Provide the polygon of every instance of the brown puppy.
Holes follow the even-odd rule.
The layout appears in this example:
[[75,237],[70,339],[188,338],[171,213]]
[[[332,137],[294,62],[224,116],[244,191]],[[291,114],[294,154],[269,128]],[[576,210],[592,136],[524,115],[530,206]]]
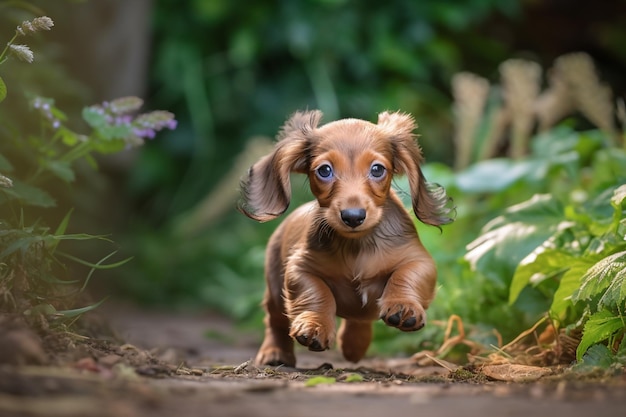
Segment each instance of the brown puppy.
[[296,366],[293,339],[314,351],[326,350],[335,342],[337,315],[343,319],[336,337],[346,360],[357,362],[364,356],[372,338],[372,322],[380,317],[388,325],[404,331],[420,330],[425,324],[425,312],[434,296],[436,277],[435,264],[421,243],[412,220],[391,186],[393,175],[408,175],[414,213],[422,222],[437,226],[450,222],[446,205],[449,200],[441,188],[437,193],[428,187],[419,167],[424,159],[412,133],[416,126],[411,116],[400,113],[380,113],[377,124],[355,119],[345,119],[319,126],[321,111],[297,112],[283,126],[274,150],[251,167],[242,184],[243,201],[239,209],[248,216],[259,221],[272,220],[287,210],[291,198],[290,172],[306,174],[316,200],[297,208],[277,228],[268,243],[265,267],[267,287],[264,299],[266,332],[256,359],[257,364]]

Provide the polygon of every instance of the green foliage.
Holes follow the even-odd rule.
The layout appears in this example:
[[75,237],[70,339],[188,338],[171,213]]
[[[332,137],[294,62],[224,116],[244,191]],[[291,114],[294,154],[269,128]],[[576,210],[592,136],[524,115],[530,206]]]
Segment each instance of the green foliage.
[[[25,124],[6,114],[6,101],[0,115],[0,248],[0,311],[22,313],[28,316],[43,315],[50,319],[64,319],[56,322],[67,323],[84,313],[97,307],[101,302],[78,308],[73,307],[78,302],[95,271],[121,266],[130,259],[107,263],[118,251],[114,251],[95,262],[89,262],[61,249],[61,242],[101,241],[111,245],[109,238],[82,233],[68,233],[71,211],[59,206],[67,213],[52,231],[49,225],[56,221],[52,209],[57,208],[59,200],[54,195],[59,186],[68,187],[77,180],[76,165],[83,161],[94,167],[97,163],[93,155],[117,152],[128,147],[142,145],[145,138],[153,138],[156,132],[164,128],[173,129],[177,124],[170,112],[156,111],[134,116],[143,103],[139,98],[129,97],[98,105],[87,107],[83,110],[84,120],[91,129],[86,135],[71,128],[65,113],[56,107],[53,99],[34,96],[27,99],[31,111]],[[31,62],[33,53],[24,45],[14,48],[16,38],[42,30],[49,30],[54,25],[48,17],[37,17],[18,26],[14,35],[0,55],[0,64],[5,63],[12,56]],[[78,264],[87,270],[84,280],[72,279]],[[6,95],[6,85],[2,81],[1,86],[2,100]],[[18,105],[26,106],[27,101],[17,101]],[[29,223],[31,217],[38,219]]]
[[589,316],[585,323],[583,337],[577,349],[576,354],[578,360],[581,360],[590,347],[604,341],[608,341],[610,346],[615,346],[615,341],[620,345],[624,334],[624,330],[626,327],[626,323],[623,316],[615,314],[608,310],[603,310]]
[[479,237],[469,245],[466,257],[474,270],[488,277],[510,284],[508,301],[519,308],[528,309],[522,295],[531,293],[531,300],[547,302],[549,315],[560,327],[575,326],[584,321],[583,336],[576,356],[581,361],[587,349],[597,343],[606,342],[615,350],[623,338],[626,291],[624,287],[626,251],[626,219],[624,207],[626,185],[625,151],[611,146],[597,146],[610,142],[596,132],[577,133],[571,132],[562,141],[559,134],[550,141],[554,141],[549,148],[540,142],[534,149],[542,151],[528,158],[546,167],[542,181],[550,194],[537,194],[526,201],[506,209],[504,213],[487,224]]
[[[160,218],[185,211],[212,189],[250,138],[257,135],[274,136],[278,128],[290,114],[299,109],[320,108],[328,121],[343,117],[357,117],[372,121],[384,109],[399,109],[415,114],[426,139],[422,142],[430,161],[449,159],[449,95],[446,87],[452,74],[460,70],[469,50],[482,51],[472,57],[472,64],[490,68],[505,57],[507,43],[471,30],[495,15],[514,20],[519,14],[520,2],[504,0],[466,0],[454,2],[400,0],[391,5],[373,1],[256,1],[243,7],[227,1],[194,1],[185,6],[174,0],[158,0],[155,5],[153,61],[151,67],[154,101],[158,106],[172,109],[180,118],[181,127],[171,134],[175,139],[153,144],[147,152],[143,152],[132,183],[133,194],[151,199],[151,215]],[[153,165],[168,166],[168,176],[163,178],[163,170],[152,170]],[[205,172],[210,165],[212,176]],[[491,54],[481,53],[487,47]]]
[[618,362],[617,357],[606,345],[595,344],[588,349],[584,355],[574,367],[575,370],[580,371],[590,371],[599,368],[606,369],[614,366]]
[[560,205],[551,195],[535,195],[529,200],[506,209],[504,214],[497,217],[484,226],[481,236],[468,245],[468,252],[465,257],[473,269],[483,272],[487,277],[495,281],[500,281],[504,278],[507,285],[506,277],[510,277],[518,264],[534,249],[539,245],[544,242],[560,228]]
[[3,79],[0,76],[0,104],[5,99],[7,94],[7,90],[6,85]]

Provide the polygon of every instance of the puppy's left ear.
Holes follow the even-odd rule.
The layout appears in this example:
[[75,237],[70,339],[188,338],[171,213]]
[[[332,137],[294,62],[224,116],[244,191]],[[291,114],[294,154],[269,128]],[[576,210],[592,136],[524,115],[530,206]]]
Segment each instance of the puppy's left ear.
[[413,210],[418,219],[424,223],[435,226],[439,226],[454,221],[449,215],[451,211],[447,206],[450,199],[446,194],[444,189],[440,186],[427,183],[423,175],[420,167],[424,160],[421,150],[417,143],[417,136],[412,132],[418,127],[411,115],[398,112],[391,113],[383,112],[378,115],[378,126],[391,141],[393,153],[394,174],[406,175],[408,178],[412,201]]

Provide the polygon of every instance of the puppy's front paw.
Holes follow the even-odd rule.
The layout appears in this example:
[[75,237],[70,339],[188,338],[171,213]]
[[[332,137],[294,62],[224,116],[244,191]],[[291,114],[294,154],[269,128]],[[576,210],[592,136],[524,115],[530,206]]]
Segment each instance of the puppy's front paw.
[[307,348],[312,351],[323,351],[328,349],[334,343],[335,335],[335,327],[334,320],[313,312],[305,312],[300,314],[293,320],[291,325],[290,336]]
[[380,304],[380,317],[388,326],[395,327],[403,331],[416,331],[424,327],[426,319],[426,314],[422,306],[418,303],[411,301],[403,301],[398,300],[389,302],[382,301]]

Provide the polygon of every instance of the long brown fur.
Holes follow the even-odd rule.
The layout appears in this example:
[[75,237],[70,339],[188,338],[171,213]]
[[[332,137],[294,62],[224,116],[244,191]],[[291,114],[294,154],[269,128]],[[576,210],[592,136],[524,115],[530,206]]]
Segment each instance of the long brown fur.
[[[241,211],[253,219],[266,222],[287,211],[291,197],[290,174],[294,172],[307,174],[315,200],[295,209],[278,227],[269,240],[266,256],[265,272],[267,285],[263,304],[265,309],[265,337],[256,357],[256,364],[295,366],[294,340],[314,351],[326,350],[337,340],[345,359],[355,362],[363,358],[371,341],[373,321],[380,318],[388,325],[404,331],[420,330],[425,324],[427,309],[435,294],[436,270],[433,260],[421,243],[412,220],[391,186],[393,175],[408,175],[413,209],[419,220],[436,227],[451,221],[445,191],[434,192],[425,181],[420,168],[423,158],[414,133],[416,125],[411,116],[399,112],[379,114],[377,124],[355,119],[345,119],[318,126],[323,113],[316,111],[296,112],[283,126],[274,150],[252,166],[242,184]],[[337,332],[335,322],[336,315],[343,319]]]

